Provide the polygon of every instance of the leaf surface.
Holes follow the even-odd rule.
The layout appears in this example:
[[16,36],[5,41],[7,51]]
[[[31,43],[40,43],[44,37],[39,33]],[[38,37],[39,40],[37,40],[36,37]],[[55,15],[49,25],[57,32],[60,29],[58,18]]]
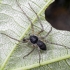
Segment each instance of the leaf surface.
[[[36,47],[35,49],[30,55],[23,59],[24,54],[25,55],[32,50],[33,47],[32,44],[28,43],[20,43],[4,35],[0,34],[0,70],[24,70],[28,69],[35,70],[70,70],[70,50],[65,48],[65,47],[57,45],[52,44],[48,44],[48,43],[44,41],[47,47],[47,50],[45,51],[41,51],[41,66],[39,66],[39,57],[38,50]],[[27,38],[30,36],[28,35],[33,33],[32,32],[31,28],[30,23],[26,17],[22,12],[18,6],[17,5],[16,0],[1,0],[0,3],[0,33],[2,33],[2,32],[10,36],[19,40],[22,40],[24,37]],[[34,13],[30,8],[28,4],[29,3],[36,12],[38,15],[39,16],[44,28],[44,32],[40,35],[38,36],[40,37],[46,35],[49,31],[51,26],[45,19],[44,12],[46,8],[52,1],[53,0],[46,0],[48,1],[42,0],[18,0],[19,3],[22,8],[30,18],[32,22],[33,22],[35,26],[34,27],[34,32],[35,34],[41,30],[41,27],[38,21],[38,19]],[[44,39],[50,42],[56,43],[64,45],[68,47],[70,47],[70,33],[65,31],[60,31],[53,28],[51,33],[50,33],[48,37],[47,37]]]

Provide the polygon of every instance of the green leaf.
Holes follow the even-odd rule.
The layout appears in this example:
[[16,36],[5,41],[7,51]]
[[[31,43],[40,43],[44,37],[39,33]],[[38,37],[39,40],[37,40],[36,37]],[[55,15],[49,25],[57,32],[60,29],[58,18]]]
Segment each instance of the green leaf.
[[[70,49],[66,48],[63,46],[56,45],[52,44],[50,44],[44,41],[47,47],[47,50],[45,51],[41,51],[41,57],[40,64],[39,63],[39,57],[38,50],[36,47],[35,49],[30,55],[23,59],[24,54],[25,55],[32,50],[33,47],[32,44],[28,43],[20,43],[2,34],[0,34],[0,70],[24,70],[28,69],[35,70],[70,70]],[[18,6],[17,5],[16,0],[1,0],[0,3],[0,33],[4,33],[10,36],[19,40],[22,40],[24,37],[27,38],[29,37],[29,34],[32,34],[30,23],[26,17],[22,12]],[[51,26],[45,19],[44,12],[46,8],[53,0],[46,0],[48,1],[44,0],[18,0],[19,3],[22,8],[30,18],[32,22],[33,22],[35,26],[34,27],[34,32],[35,34],[41,30],[41,27],[38,21],[38,19],[34,13],[30,8],[28,4],[29,3],[36,12],[38,15],[39,16],[44,28],[44,32],[39,35],[39,37],[46,35],[49,31]],[[50,42],[64,45],[67,47],[70,47],[70,33],[66,31],[63,31],[57,30],[53,28],[51,33],[50,33],[48,37],[47,37],[44,39]],[[41,67],[40,65],[41,64]]]

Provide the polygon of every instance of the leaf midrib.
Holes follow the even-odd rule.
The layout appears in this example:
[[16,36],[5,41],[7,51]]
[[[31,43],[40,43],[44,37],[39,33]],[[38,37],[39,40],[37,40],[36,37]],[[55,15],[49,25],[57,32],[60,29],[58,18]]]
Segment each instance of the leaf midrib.
[[[41,62],[41,66],[55,62],[62,61],[60,60],[65,60],[69,58],[70,58],[70,55],[69,54],[67,55],[56,58],[45,61]],[[34,64],[28,66],[22,67],[15,69],[12,70],[25,70],[34,68],[40,66],[40,64],[38,63]]]
[[[10,57],[15,49],[16,49],[17,45],[14,46],[14,47],[8,55],[3,63],[1,67],[1,70],[3,70],[5,67]],[[38,13],[38,17],[46,8],[46,7],[50,6],[49,5],[52,1],[53,0],[49,0],[44,6]],[[30,24],[24,32],[19,39],[20,41],[28,31],[31,26]],[[36,16],[32,22],[34,23],[37,18]]]

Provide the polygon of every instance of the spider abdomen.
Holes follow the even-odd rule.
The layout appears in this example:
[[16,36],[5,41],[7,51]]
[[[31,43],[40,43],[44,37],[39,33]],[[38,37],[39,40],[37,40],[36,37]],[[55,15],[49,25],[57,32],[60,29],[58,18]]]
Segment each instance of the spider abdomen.
[[30,36],[30,42],[34,44],[37,44],[40,49],[42,50],[46,50],[46,46],[45,43],[40,40],[38,40],[38,37],[34,35]]
[[42,50],[46,50],[47,49],[45,43],[40,40],[38,40],[37,44],[40,49]]

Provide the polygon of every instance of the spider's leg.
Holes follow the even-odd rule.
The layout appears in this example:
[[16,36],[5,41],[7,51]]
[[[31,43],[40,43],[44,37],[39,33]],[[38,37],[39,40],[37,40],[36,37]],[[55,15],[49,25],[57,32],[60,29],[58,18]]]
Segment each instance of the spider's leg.
[[39,63],[40,65],[41,57],[40,48],[38,46],[38,50],[39,58]]
[[23,42],[10,36],[4,33],[0,33],[16,41],[21,42]]
[[39,17],[35,11],[31,6],[30,3],[28,3],[33,12],[35,13],[37,17],[42,28],[41,31],[40,31],[36,34],[39,34],[43,32],[44,30],[44,28]]
[[23,55],[23,59],[29,55],[33,52],[35,48],[33,44],[33,49],[27,54],[24,56]]
[[21,10],[22,12],[27,18],[30,22],[31,24],[32,33],[34,34],[34,29],[33,24],[30,18],[29,19],[29,15],[28,17],[27,15],[24,11],[20,6],[20,5],[17,0],[16,1],[16,2],[18,6]]
[[47,43],[55,45],[57,45],[67,48],[65,49],[70,49],[70,47],[68,47],[64,45],[56,43],[49,42],[45,40],[46,42]]
[[4,33],[0,33],[16,41],[23,43],[25,43],[29,41],[29,39],[27,38],[25,39],[24,37],[23,41],[21,41],[8,35]]
[[52,30],[52,26],[50,30],[44,37],[41,38],[45,39],[51,32]]

